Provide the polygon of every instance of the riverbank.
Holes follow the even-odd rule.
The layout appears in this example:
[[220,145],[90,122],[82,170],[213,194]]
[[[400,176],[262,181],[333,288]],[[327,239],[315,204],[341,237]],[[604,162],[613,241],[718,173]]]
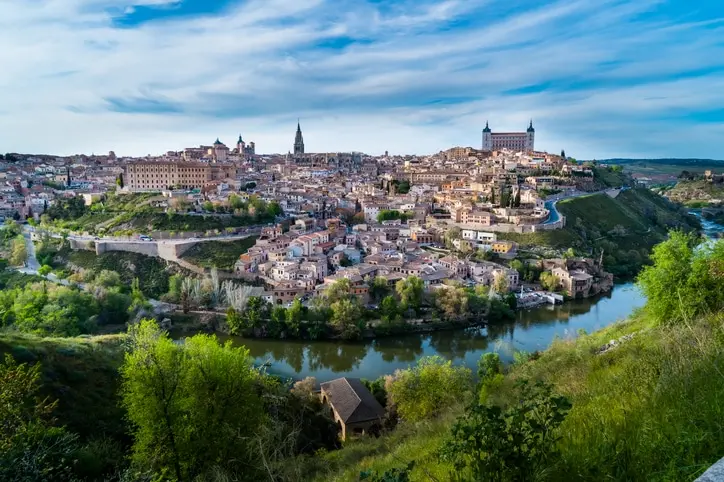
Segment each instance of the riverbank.
[[[627,316],[645,303],[643,296],[631,283],[615,286],[610,294],[583,300],[574,300],[558,305],[516,312],[515,320],[479,328],[451,329],[422,334],[408,334],[344,343],[332,340],[296,340],[263,339],[218,335],[221,340],[230,340],[237,346],[246,346],[257,364],[267,364],[270,373],[294,379],[310,376],[323,380],[344,376],[373,379],[411,365],[424,356],[438,355],[473,369],[482,354],[495,351],[506,361],[513,361],[517,352],[532,352],[545,350],[556,338],[573,339],[583,330],[589,333],[603,328]],[[192,333],[176,331],[175,336],[180,339]]]
[[[722,324],[716,316],[692,321],[688,326],[658,326],[643,312],[600,331],[571,340],[559,339],[538,357],[511,366],[500,385],[490,392],[490,402],[503,407],[518,406],[516,385],[523,380],[544,381],[571,402],[572,408],[560,426],[556,457],[546,461],[545,470],[550,480],[605,480],[692,481],[721,457],[724,446],[720,402],[724,394],[724,381],[717,369],[724,361]],[[364,471],[384,472],[414,464],[407,474],[410,481],[446,480],[454,472],[464,480],[473,480],[466,473],[439,459],[438,454],[457,418],[464,413],[463,407],[452,407],[439,418],[417,423],[401,423],[397,429],[378,438],[366,437],[351,441],[342,448],[313,461],[314,481],[354,481]],[[621,340],[613,348],[601,351],[611,340]]]

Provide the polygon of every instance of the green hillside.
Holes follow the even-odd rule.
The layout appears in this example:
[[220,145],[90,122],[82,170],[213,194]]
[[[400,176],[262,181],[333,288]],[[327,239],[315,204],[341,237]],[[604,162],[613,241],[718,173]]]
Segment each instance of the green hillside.
[[572,248],[580,255],[597,256],[604,252],[604,267],[618,277],[630,277],[636,274],[645,262],[652,247],[665,239],[668,229],[694,230],[699,228],[698,221],[687,213],[685,209],[646,189],[632,189],[621,192],[615,199],[605,194],[599,194],[560,201],[557,205],[559,212],[566,217],[566,225],[563,229],[529,234],[500,233],[499,237],[518,242],[523,249],[545,246],[562,251]]

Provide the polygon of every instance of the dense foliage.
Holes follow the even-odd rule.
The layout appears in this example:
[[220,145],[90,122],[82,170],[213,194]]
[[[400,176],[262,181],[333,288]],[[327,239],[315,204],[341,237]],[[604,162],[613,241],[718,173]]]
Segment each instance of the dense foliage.
[[422,358],[415,366],[409,369],[396,371],[387,384],[387,393],[390,403],[394,404],[401,419],[413,422],[423,420],[437,415],[455,403],[460,401],[460,397],[472,387],[471,371],[467,368],[453,366],[451,361],[446,361],[439,356]]
[[724,242],[698,244],[702,241],[694,235],[673,231],[668,240],[655,247],[652,255],[653,265],[645,267],[637,280],[648,300],[647,309],[657,321],[671,323],[690,320],[704,314],[720,311],[724,306]]

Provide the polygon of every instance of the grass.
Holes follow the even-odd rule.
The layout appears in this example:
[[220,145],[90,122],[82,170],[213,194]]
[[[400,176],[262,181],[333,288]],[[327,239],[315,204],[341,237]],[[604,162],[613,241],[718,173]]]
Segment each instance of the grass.
[[627,278],[638,272],[653,246],[665,239],[667,231],[673,228],[689,230],[698,228],[698,222],[683,209],[664,198],[645,189],[631,189],[622,192],[614,199],[605,194],[597,194],[560,201],[557,205],[558,210],[566,217],[566,226],[562,229],[529,234],[497,233],[500,238],[514,241],[525,247],[545,246],[561,250],[573,247],[579,254],[598,257],[604,251],[604,268],[622,278]]
[[231,241],[210,241],[197,244],[184,253],[181,257],[186,260],[198,266],[209,268],[217,267],[216,268],[228,270],[233,268],[240,255],[246,253],[250,247],[254,246],[257,238],[255,235],[241,240]]
[[0,335],[0,357],[9,352],[20,363],[42,363],[42,395],[59,402],[53,414],[59,422],[84,438],[107,436],[126,444],[130,441],[126,433],[123,410],[118,403],[119,376],[117,371],[123,359],[122,335],[111,335],[82,338],[44,338],[4,330]]
[[452,467],[439,463],[436,454],[456,417],[462,414],[463,407],[459,406],[452,409],[439,418],[414,424],[401,425],[388,434],[378,438],[363,437],[346,442],[343,449],[327,453],[318,459],[313,460],[314,481],[357,481],[361,471],[372,469],[383,472],[391,469],[405,467],[408,461],[417,461],[411,475],[411,480],[448,480]]
[[[654,326],[642,311],[604,330],[572,340],[558,340],[536,360],[512,366],[503,384],[493,396],[494,401],[503,405],[517,403],[513,387],[518,380],[545,380],[572,401],[573,407],[560,429],[560,461],[546,468],[547,480],[592,481],[611,480],[682,481],[695,479],[724,454],[724,354],[724,314],[718,314],[681,326]],[[454,410],[445,418],[419,426],[404,427],[388,435],[349,443],[340,452],[325,454],[322,465],[327,469],[318,475],[318,480],[356,481],[360,471],[370,469],[381,471],[404,466],[413,459],[416,463],[410,481],[455,480],[450,468],[441,464],[435,456],[458,410]],[[627,334],[636,336],[599,355],[598,350],[611,339],[618,339]]]
[[622,172],[616,172],[607,168],[595,167],[593,169],[595,182],[601,187],[611,187],[609,188],[625,186],[630,184],[630,177]]

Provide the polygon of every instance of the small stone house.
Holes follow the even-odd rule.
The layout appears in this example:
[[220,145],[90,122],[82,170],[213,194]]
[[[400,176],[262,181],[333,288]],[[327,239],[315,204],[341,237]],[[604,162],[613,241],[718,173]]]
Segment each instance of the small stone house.
[[320,396],[322,403],[329,406],[333,417],[341,432],[341,439],[345,440],[348,434],[364,434],[379,428],[382,424],[382,420],[385,414],[385,410],[358,378],[343,377],[321,384]]

